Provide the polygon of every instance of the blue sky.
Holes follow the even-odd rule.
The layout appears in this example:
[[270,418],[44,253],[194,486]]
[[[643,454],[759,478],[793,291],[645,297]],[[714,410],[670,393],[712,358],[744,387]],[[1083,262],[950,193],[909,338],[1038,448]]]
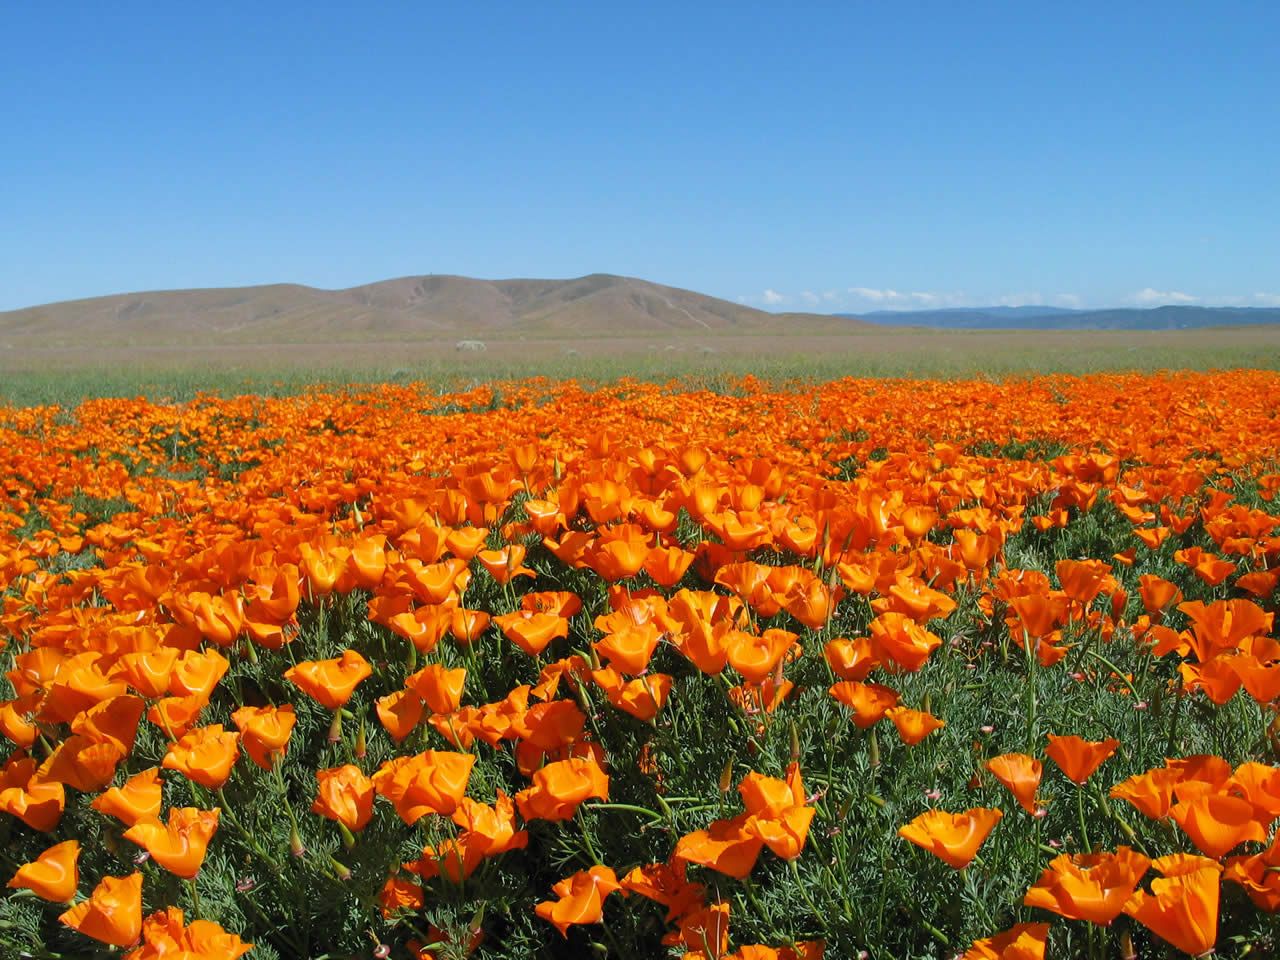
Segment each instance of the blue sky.
[[413,273],[454,273],[485,277],[628,274],[767,307],[824,310],[1030,302],[1088,305],[1181,302],[1280,305],[1280,3],[1148,3],[551,3],[63,3],[6,4],[0,25],[0,308],[129,290],[292,281],[333,288]]

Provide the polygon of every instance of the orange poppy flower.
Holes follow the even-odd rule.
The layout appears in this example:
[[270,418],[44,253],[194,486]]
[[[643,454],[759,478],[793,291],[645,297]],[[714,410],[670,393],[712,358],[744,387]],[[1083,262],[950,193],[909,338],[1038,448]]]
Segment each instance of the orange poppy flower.
[[0,812],[10,813],[37,831],[48,832],[54,829],[61,818],[65,805],[65,791],[62,782],[45,780],[38,772],[34,760],[28,758],[10,759],[0,774]]
[[1040,761],[1020,753],[1010,753],[995,757],[988,761],[985,766],[1012,794],[1026,812],[1034,815],[1037,809],[1036,796],[1043,774],[1043,766]]
[[1104,852],[1089,854],[1060,855],[1050,862],[1023,900],[1024,905],[1048,910],[1070,919],[1086,921],[1105,926],[1118,916],[1150,865],[1150,859],[1126,846],[1121,846],[1113,853]]
[[217,651],[186,651],[179,657],[170,673],[169,691],[177,697],[197,696],[208,700],[217,685],[229,668],[229,661]]
[[841,681],[828,688],[831,696],[854,711],[853,723],[861,729],[865,729],[877,723],[889,709],[898,703],[899,694],[889,687],[874,683],[864,683],[856,681]]
[[177,770],[191,780],[211,790],[217,790],[225,784],[238,757],[237,745],[240,734],[225,732],[223,726],[219,724],[195,729],[170,746],[162,762],[162,768]]
[[621,888],[614,871],[607,866],[593,866],[589,870],[576,873],[554,885],[553,891],[559,900],[539,902],[534,909],[538,916],[552,923],[563,937],[567,937],[568,928],[573,925],[600,922],[603,918],[603,901],[611,893]]
[[184,924],[184,913],[174,906],[145,918],[142,931],[143,946],[127,955],[125,960],[155,960],[170,956],[208,958],[222,960],[237,960],[253,949],[253,944],[246,944],[237,936],[226,931],[216,922],[196,919],[189,926]]
[[515,806],[513,800],[499,789],[494,805],[483,804],[465,797],[451,816],[452,821],[464,830],[462,838],[467,847],[476,850],[484,857],[494,856],[516,849],[524,849],[528,844],[528,832],[515,830]]
[[89,898],[73,906],[59,917],[61,923],[101,942],[120,947],[128,947],[138,941],[142,928],[141,895],[143,876],[139,871],[122,878],[107,876],[96,886]]
[[45,850],[35,860],[20,867],[7,886],[11,888],[27,888],[46,901],[67,903],[74,899],[79,881],[78,861],[80,850],[79,842],[73,839],[58,844]]
[[874,654],[872,642],[869,637],[860,637],[852,640],[841,638],[831,640],[824,647],[824,656],[833,671],[841,680],[856,681],[864,681],[880,663]]
[[415,729],[421,720],[423,711],[423,701],[413,690],[399,690],[378,699],[375,703],[375,709],[381,724],[391,737],[394,743],[399,744]]
[[532,777],[533,785],[517,793],[515,799],[521,815],[526,820],[540,819],[554,821],[570,819],[576,812],[579,805],[587,799],[607,800],[609,793],[609,777],[593,758],[573,758],[548,764],[535,772]]
[[885,714],[893,723],[904,743],[912,746],[917,745],[933,732],[946,726],[945,721],[939,719],[929,712],[919,711],[902,706],[895,706],[888,709]]
[[475,555],[478,561],[497,583],[504,584],[519,576],[535,578],[537,573],[522,565],[527,549],[521,544],[512,544],[497,550],[481,550]]
[[1152,881],[1152,892],[1136,891],[1125,906],[1125,912],[1159,937],[1183,952],[1197,957],[1212,951],[1217,939],[1218,930],[1221,865],[1195,857],[1183,858],[1176,855],[1155,860],[1154,864],[1165,876]]
[[764,846],[764,841],[758,832],[749,826],[753,815],[745,813],[729,819],[713,821],[706,829],[692,832],[680,838],[672,856],[674,862],[699,864],[731,877],[742,879],[751,873]]
[[1263,852],[1250,856],[1234,856],[1227,860],[1224,878],[1242,886],[1249,897],[1258,908],[1270,913],[1280,912],[1280,840],[1274,840]]
[[419,696],[433,713],[451,713],[458,708],[463,694],[467,672],[464,668],[447,669],[438,664],[430,664],[407,677],[405,683],[406,688],[411,690]]
[[930,852],[954,868],[963,869],[971,863],[980,847],[1004,814],[1000,809],[972,808],[962,813],[956,814],[938,810],[926,811],[898,829],[898,835]]
[[660,586],[668,588],[674,587],[683,577],[695,559],[695,554],[677,547],[652,547],[647,554],[642,568]]
[[1196,798],[1179,802],[1171,807],[1169,813],[1198,848],[1211,858],[1219,859],[1244,841],[1266,841],[1267,834],[1257,817],[1253,805],[1244,798],[1216,793],[1207,793]]
[[520,610],[512,613],[497,616],[492,618],[507,639],[531,656],[539,656],[554,639],[567,637],[569,632],[569,621],[562,616],[526,610]]
[[125,838],[145,848],[159,865],[177,876],[188,879],[194,878],[202,865],[209,842],[217,830],[220,814],[219,807],[209,811],[196,808],[176,808],[170,810],[167,826],[153,820],[136,823],[124,833]]
[[1103,589],[1111,570],[1110,565],[1102,561],[1090,559],[1082,560],[1063,559],[1056,563],[1055,570],[1064,593],[1082,607],[1088,607]]
[[1101,764],[1114,753],[1120,743],[1112,737],[1099,742],[1088,741],[1074,735],[1061,736],[1050,734],[1045,752],[1073,782],[1083,785]]
[[1048,923],[1021,923],[994,937],[976,940],[960,960],[1044,960],[1050,926]]
[[1143,774],[1132,777],[1112,787],[1109,794],[1112,798],[1125,800],[1150,819],[1162,820],[1167,816],[1174,801],[1174,787],[1179,778],[1176,770],[1165,767],[1154,769]]
[[727,638],[728,663],[750,683],[758,684],[770,677],[792,648],[797,638],[796,634],[780,629],[768,629],[759,635],[741,631],[732,631]]
[[116,818],[130,827],[140,821],[159,817],[162,803],[162,788],[159,768],[154,767],[136,774],[119,787],[113,787],[92,800],[91,807],[99,812]]
[[642,624],[630,625],[609,634],[601,640],[594,643],[593,648],[615,669],[623,673],[634,675],[642,673],[646,670],[662,636],[656,624],[648,622]]
[[1144,574],[1139,578],[1140,584],[1140,594],[1144,608],[1153,618],[1182,601],[1182,592],[1176,585],[1163,578],[1153,574]]
[[454,607],[451,613],[450,624],[450,633],[459,644],[469,645],[477,641],[488,628],[491,620],[490,615],[484,611]]
[[323,706],[331,710],[337,710],[349,701],[356,686],[373,674],[371,666],[358,652],[348,649],[339,658],[317,661],[304,661],[284,672],[284,676]]
[[379,893],[379,902],[383,919],[389,919],[399,911],[417,912],[425,905],[425,896],[423,888],[420,884],[393,876],[388,878]]
[[932,653],[942,643],[940,638],[902,613],[888,612],[881,614],[871,621],[869,627],[876,657],[884,661],[888,661],[909,672],[920,670]]
[[316,799],[310,808],[312,812],[342,824],[352,832],[358,832],[366,826],[372,817],[375,791],[373,782],[357,767],[350,763],[340,767],[316,771],[318,790]]
[[654,719],[665,703],[673,684],[673,678],[668,674],[652,673],[627,681],[614,669],[592,670],[592,679],[604,691],[611,705],[646,722]]
[[399,816],[410,826],[429,813],[450,814],[455,810],[465,793],[476,758],[470,754],[429,750],[414,756],[398,757],[383,764],[372,778],[375,790],[392,802]]
[[664,944],[683,944],[688,950],[684,957],[722,958],[728,949],[730,905],[726,902],[718,901],[691,911],[679,919],[678,932],[664,937]]
[[280,707],[260,707],[245,706],[234,711],[231,716],[232,721],[241,732],[241,743],[255,764],[264,769],[270,770],[276,758],[283,759],[296,721],[293,705],[286,704]]

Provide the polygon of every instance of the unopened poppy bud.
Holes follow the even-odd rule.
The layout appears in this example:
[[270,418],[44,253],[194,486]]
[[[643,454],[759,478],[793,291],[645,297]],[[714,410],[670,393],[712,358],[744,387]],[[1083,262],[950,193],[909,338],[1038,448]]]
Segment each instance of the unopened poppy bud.
[[296,826],[291,827],[290,848],[291,855],[296,858],[300,858],[305,855],[306,849],[302,842]]
[[796,723],[793,720],[790,725],[790,758],[793,763],[798,763],[801,756],[801,751],[798,728]]
[[1131,936],[1127,930],[1121,935],[1121,956],[1122,960],[1137,960],[1137,954]]
[[379,943],[373,952],[373,955],[376,960],[385,960],[390,956],[391,950],[390,946],[384,943]]
[[342,737],[342,712],[335,709],[328,733],[328,742],[335,744],[341,741]]
[[878,739],[874,730],[872,730],[869,739],[869,764],[873,769],[878,768],[881,762]]
[[354,756],[358,759],[364,759],[367,753],[366,729],[364,720],[362,717],[354,749]]
[[343,841],[344,848],[350,850],[354,848],[356,840],[354,835],[350,829],[346,824],[339,822],[338,824]]
[[343,882],[349,881],[352,876],[352,871],[339,861],[330,856],[329,860],[339,880]]
[[931,693],[926,691],[922,699],[921,711],[925,713],[931,713]]
[[734,762],[734,758],[730,757],[726,762],[721,772],[719,780],[719,791],[722,795],[728,793],[731,788]]

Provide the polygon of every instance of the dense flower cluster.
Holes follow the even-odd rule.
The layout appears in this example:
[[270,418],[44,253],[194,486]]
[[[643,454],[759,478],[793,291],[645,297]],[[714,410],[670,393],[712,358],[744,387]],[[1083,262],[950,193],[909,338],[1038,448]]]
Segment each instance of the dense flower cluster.
[[850,381],[779,389],[742,381],[729,394],[628,384],[595,390],[532,381],[441,397],[408,387],[274,399],[96,400],[75,408],[0,409],[0,621],[9,689],[0,701],[0,827],[13,889],[0,908],[0,942],[28,955],[114,945],[130,960],[286,956],[682,956],[696,960],[885,955],[1042,959],[1050,942],[1098,957],[1157,940],[1192,956],[1249,939],[1280,949],[1264,916],[1280,911],[1280,713],[1280,645],[1274,625],[1280,579],[1280,376],[1235,374],[1070,377],[1001,383]]

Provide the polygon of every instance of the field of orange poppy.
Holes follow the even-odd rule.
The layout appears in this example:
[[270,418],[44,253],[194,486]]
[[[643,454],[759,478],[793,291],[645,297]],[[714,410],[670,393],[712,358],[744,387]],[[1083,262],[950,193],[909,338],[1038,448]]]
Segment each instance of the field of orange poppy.
[[415,384],[257,395],[0,407],[0,579],[5,683],[0,695],[1,954],[6,957],[385,958],[682,957],[701,960],[1249,956],[1280,952],[1280,656],[1280,373],[1240,371],[1040,376],[1006,380],[847,379],[784,387],[745,377],[716,392],[672,384],[511,381],[443,395]]

